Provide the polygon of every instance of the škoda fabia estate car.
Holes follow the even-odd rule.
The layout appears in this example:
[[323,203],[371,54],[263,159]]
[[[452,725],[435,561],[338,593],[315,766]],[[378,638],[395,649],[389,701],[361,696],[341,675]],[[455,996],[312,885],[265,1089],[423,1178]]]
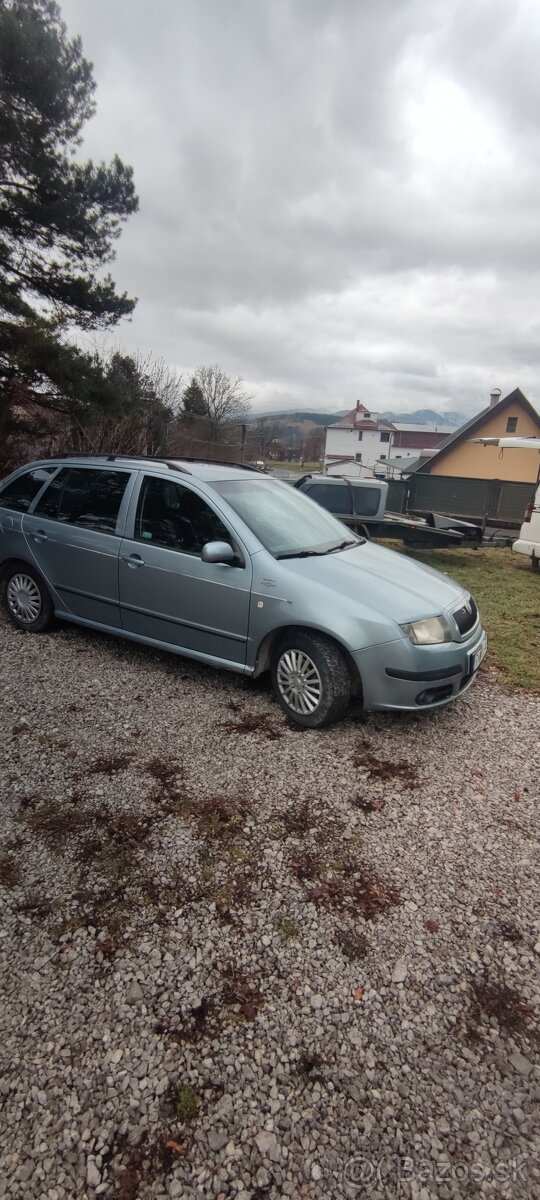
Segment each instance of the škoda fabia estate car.
[[308,729],[327,725],[343,716],[353,695],[359,697],[366,710],[431,710],[461,696],[472,685],[488,644],[476,605],[469,593],[447,576],[357,536],[307,496],[254,468],[205,461],[148,459],[109,454],[101,457],[65,456],[24,466],[0,483],[0,566],[3,598],[9,616],[20,629],[38,633],[58,617],[254,677],[269,670],[276,699],[291,719]]

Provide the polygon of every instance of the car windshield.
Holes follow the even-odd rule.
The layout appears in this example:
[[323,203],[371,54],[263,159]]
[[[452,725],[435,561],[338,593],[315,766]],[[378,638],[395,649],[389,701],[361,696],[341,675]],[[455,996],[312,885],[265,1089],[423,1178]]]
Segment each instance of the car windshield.
[[344,546],[360,544],[361,540],[357,538],[336,519],[314,502],[285,483],[267,478],[251,478],[217,483],[214,488],[228,503],[256,536],[265,548],[277,557],[309,554],[328,553]]

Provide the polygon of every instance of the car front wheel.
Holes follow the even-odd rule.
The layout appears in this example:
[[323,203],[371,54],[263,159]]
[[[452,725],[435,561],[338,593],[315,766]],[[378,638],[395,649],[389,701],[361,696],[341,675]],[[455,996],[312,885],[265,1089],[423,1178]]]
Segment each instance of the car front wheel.
[[53,606],[49,593],[37,572],[23,563],[17,563],[8,568],[2,581],[2,594],[7,611],[12,621],[18,628],[33,632],[42,632],[50,625],[53,615]]
[[281,706],[293,721],[307,728],[320,728],[338,720],[346,713],[351,693],[351,684],[349,672],[344,656],[337,646],[321,635],[304,633],[300,631],[287,634],[278,644],[272,657],[271,672],[274,691]]

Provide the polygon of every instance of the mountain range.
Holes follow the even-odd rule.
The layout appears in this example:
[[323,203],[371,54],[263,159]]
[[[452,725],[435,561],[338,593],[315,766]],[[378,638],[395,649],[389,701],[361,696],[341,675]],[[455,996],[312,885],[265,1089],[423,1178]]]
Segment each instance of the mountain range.
[[440,413],[430,409],[423,409],[408,413],[402,413],[391,411],[385,411],[380,414],[382,418],[387,420],[410,424],[435,424],[453,427],[458,427],[465,423],[469,418],[464,414],[457,412],[448,412]]
[[[271,421],[278,423],[310,422],[319,426],[331,425],[349,412],[349,408],[332,412],[324,412],[304,410],[286,410],[278,412],[255,412],[251,414],[250,420],[254,421],[258,420]],[[437,424],[441,426],[451,428],[461,426],[469,419],[466,415],[458,412],[450,412],[440,413],[430,409],[422,409],[403,413],[391,411],[386,411],[379,414],[383,419],[409,424]]]

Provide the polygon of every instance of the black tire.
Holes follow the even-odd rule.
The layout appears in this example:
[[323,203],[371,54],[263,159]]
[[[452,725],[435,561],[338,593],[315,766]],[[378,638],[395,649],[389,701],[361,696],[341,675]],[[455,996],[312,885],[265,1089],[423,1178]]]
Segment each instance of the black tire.
[[[351,682],[349,670],[343,654],[337,646],[322,635],[299,631],[291,631],[278,641],[272,653],[271,674],[274,692],[281,707],[294,722],[306,728],[317,729],[329,725],[343,717],[349,704],[351,693]],[[303,681],[303,688],[300,694],[292,691],[293,687],[302,687]],[[300,711],[302,705],[310,707],[310,711]],[[318,692],[321,697],[312,708]],[[287,701],[287,694],[292,698],[292,704]],[[297,672],[295,666],[300,668]]]
[[[2,580],[2,597],[8,616],[17,628],[36,633],[42,632],[50,626],[54,613],[53,605],[49,592],[37,571],[25,562],[12,563],[5,571]],[[27,586],[18,587],[19,582]]]

